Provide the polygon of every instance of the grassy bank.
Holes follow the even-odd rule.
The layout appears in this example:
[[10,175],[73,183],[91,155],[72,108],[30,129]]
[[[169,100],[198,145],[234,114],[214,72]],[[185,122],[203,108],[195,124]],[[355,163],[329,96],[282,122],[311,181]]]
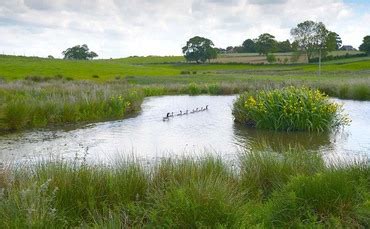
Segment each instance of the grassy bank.
[[57,228],[82,226],[102,228],[143,227],[172,227],[176,228],[213,227],[338,227],[365,228],[370,226],[370,174],[369,165],[364,162],[347,165],[335,163],[325,163],[318,154],[301,150],[291,150],[279,153],[267,150],[250,152],[243,154],[236,165],[232,167],[219,159],[210,157],[199,159],[163,160],[149,168],[137,162],[119,162],[113,167],[86,165],[84,161],[62,162],[44,162],[32,167],[25,166],[2,171],[0,179],[0,228],[39,227]]
[[125,87],[115,87],[111,85],[106,85],[92,84],[84,82],[72,83],[60,80],[56,80],[46,83],[20,82],[10,84],[0,85],[0,130],[6,131],[11,130],[16,130],[28,128],[37,128],[53,126],[99,121],[113,119],[120,119],[139,111],[142,100],[144,95],[139,91]]

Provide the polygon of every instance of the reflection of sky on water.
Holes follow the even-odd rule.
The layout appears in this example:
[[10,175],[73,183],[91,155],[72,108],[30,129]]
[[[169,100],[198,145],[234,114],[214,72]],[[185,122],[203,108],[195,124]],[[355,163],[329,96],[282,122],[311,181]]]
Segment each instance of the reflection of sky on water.
[[[327,153],[337,152],[345,157],[365,153],[370,156],[370,102],[338,101],[344,104],[344,108],[353,121],[349,126],[335,134],[321,133],[308,133],[302,132],[286,133],[257,130],[243,127],[233,122],[231,111],[234,96],[164,96],[147,98],[143,104],[142,113],[136,117],[123,120],[93,124],[75,130],[55,131],[33,131],[20,134],[11,134],[0,137],[0,161],[28,160],[35,157],[40,158],[47,158],[51,156],[59,158],[72,158],[77,154],[81,156],[87,152],[87,159],[97,162],[114,159],[119,155],[125,157],[135,155],[139,158],[154,159],[165,157],[202,155],[206,152],[212,153],[226,157],[235,156],[240,149],[257,147],[263,144],[277,150],[286,147],[299,145],[304,148]],[[179,110],[183,110],[203,107],[208,104],[209,110],[183,116],[177,116],[166,122],[162,122],[162,117],[169,111],[179,112]]]

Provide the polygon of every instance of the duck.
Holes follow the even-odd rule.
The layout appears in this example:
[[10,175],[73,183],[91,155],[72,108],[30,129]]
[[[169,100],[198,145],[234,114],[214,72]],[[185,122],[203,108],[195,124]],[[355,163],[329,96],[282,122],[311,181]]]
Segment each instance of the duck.
[[182,116],[183,114],[181,110],[179,111],[181,112],[176,115],[178,116]]
[[165,121],[169,120],[170,115],[169,111],[165,117],[163,117],[163,121]]
[[195,112],[199,112],[199,108],[196,108]]
[[205,110],[208,110],[208,105],[206,105]]
[[171,114],[170,113],[169,117],[174,117],[174,113],[172,111]]
[[187,110],[182,114],[184,115],[188,115],[188,110]]

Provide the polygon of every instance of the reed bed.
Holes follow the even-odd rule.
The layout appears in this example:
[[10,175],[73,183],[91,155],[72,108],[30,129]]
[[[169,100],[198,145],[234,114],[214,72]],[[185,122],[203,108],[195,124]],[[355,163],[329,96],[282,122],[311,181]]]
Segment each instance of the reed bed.
[[215,157],[172,159],[164,159],[155,163],[151,168],[136,161],[121,161],[113,166],[89,165],[82,161],[57,161],[41,162],[35,166],[22,166],[5,173],[4,182],[1,183],[0,208],[0,228],[44,227],[53,228],[76,227],[118,228],[127,227],[170,227],[174,228],[219,227],[343,227],[365,228],[370,226],[370,171],[368,162],[364,161],[351,164],[327,163],[318,154],[297,149],[280,152],[265,149],[248,151],[241,155],[235,167]]

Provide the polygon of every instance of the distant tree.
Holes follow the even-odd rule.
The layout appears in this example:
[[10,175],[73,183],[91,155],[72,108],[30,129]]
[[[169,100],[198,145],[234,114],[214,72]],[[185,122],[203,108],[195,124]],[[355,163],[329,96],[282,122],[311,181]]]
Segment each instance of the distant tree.
[[55,58],[51,55],[48,55],[48,59],[53,59]]
[[284,41],[278,42],[277,43],[277,52],[281,52],[283,53],[287,52],[291,52],[293,51],[292,46],[289,40]]
[[326,47],[328,52],[329,51],[339,50],[342,45],[342,41],[340,37],[337,33],[333,32],[330,31],[327,36],[326,43]]
[[83,60],[89,60],[94,58],[98,56],[95,52],[89,50],[88,46],[85,44],[81,46],[79,45],[69,48],[62,52],[63,56],[64,54],[64,59]]
[[235,46],[233,49],[234,52],[239,53],[244,53],[245,51],[244,47],[242,46]]
[[365,36],[363,39],[363,43],[360,45],[359,50],[365,52],[369,55],[370,55],[370,36],[368,35],[369,36]]
[[299,23],[296,27],[291,30],[291,34],[300,47],[307,53],[308,59],[312,59],[314,55],[320,54],[320,58],[322,52],[325,52],[326,48],[326,43],[329,32],[325,26],[322,22],[317,23],[312,21],[304,21],[306,22]]
[[255,42],[256,44],[256,50],[259,54],[263,54],[267,55],[268,53],[276,51],[276,45],[277,43],[274,36],[270,34],[266,33],[262,34],[257,38]]
[[234,47],[233,46],[229,46],[226,48],[226,52],[230,52],[228,53],[233,52]]
[[244,52],[249,53],[255,53],[256,51],[256,46],[255,42],[251,39],[248,39],[244,41],[242,45],[244,49]]
[[217,58],[217,53],[213,43],[212,41],[206,38],[196,36],[187,41],[187,44],[182,49],[184,56],[185,57],[187,61],[194,61],[197,63],[203,63],[208,60]]
[[215,49],[218,55],[219,54],[227,52],[226,51],[226,49],[222,48],[215,48]]

